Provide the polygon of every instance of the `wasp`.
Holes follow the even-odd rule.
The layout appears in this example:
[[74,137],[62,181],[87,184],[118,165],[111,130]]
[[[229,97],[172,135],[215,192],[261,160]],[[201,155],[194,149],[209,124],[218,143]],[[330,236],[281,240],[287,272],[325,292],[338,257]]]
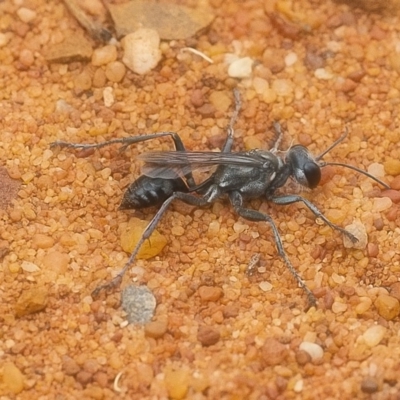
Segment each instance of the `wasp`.
[[[306,147],[301,145],[293,145],[282,155],[278,149],[283,134],[279,123],[274,121],[274,128],[278,136],[276,143],[270,151],[258,149],[247,151],[233,152],[234,134],[233,127],[238,117],[241,106],[239,91],[234,90],[235,106],[227,131],[227,136],[220,152],[203,151],[199,152],[187,151],[178,134],[173,132],[165,132],[115,139],[96,144],[79,144],[60,141],[52,143],[52,147],[80,149],[99,148],[118,143],[123,145],[121,149],[136,143],[167,136],[171,137],[175,146],[175,151],[151,152],[139,155],[138,159],[144,162],[141,176],[130,184],[123,196],[120,209],[124,210],[145,208],[153,206],[160,207],[148,225],[122,270],[110,281],[96,288],[93,293],[95,297],[104,289],[108,289],[119,285],[124,275],[133,264],[139,251],[145,240],[149,238],[172,202],[177,199],[194,206],[203,207],[211,204],[217,200],[224,197],[228,199],[236,213],[243,218],[252,221],[265,221],[271,228],[278,253],[294,278],[306,294],[310,306],[316,305],[316,298],[294,267],[285,251],[277,226],[270,215],[251,208],[246,207],[245,203],[250,200],[260,198],[278,205],[287,205],[295,203],[302,203],[316,216],[330,227],[346,236],[355,244],[358,240],[352,233],[333,223],[309,200],[297,194],[277,194],[278,189],[282,188],[290,178],[306,189],[315,189],[321,180],[321,169],[328,165],[342,166],[356,171],[370,178],[385,188],[390,188],[385,183],[365,171],[349,164],[322,161],[323,157],[346,138],[348,130],[326,150],[315,158]],[[195,182],[193,171],[212,167],[216,168],[212,174],[200,183]]]

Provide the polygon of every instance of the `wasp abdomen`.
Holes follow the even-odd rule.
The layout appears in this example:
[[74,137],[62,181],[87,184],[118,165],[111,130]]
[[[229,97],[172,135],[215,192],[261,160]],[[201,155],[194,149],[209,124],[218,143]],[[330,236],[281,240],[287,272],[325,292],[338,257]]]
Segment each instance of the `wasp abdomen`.
[[128,187],[123,196],[122,201],[119,207],[120,210],[137,209],[145,208],[158,205],[162,203],[176,191],[187,192],[188,190],[187,186],[181,178],[168,179],[162,178],[154,178],[142,175]]

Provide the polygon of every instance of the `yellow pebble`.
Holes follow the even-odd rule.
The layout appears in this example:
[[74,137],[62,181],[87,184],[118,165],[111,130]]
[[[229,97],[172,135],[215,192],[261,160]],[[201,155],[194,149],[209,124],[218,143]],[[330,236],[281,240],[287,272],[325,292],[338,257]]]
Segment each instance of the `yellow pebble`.
[[165,382],[169,396],[169,398],[179,400],[185,398],[188,390],[189,382],[189,376],[187,371],[182,369],[174,370],[168,368],[165,372]]
[[[121,235],[121,245],[124,251],[131,253],[139,241],[142,236],[149,222],[141,220],[137,218],[131,218],[128,223],[127,227]],[[137,256],[138,259],[148,259],[154,257],[160,253],[167,243],[167,240],[164,235],[160,234],[156,229],[148,240],[144,242]]]
[[399,315],[400,310],[400,306],[399,301],[395,298],[391,296],[383,294],[376,299],[375,303],[374,303],[377,309],[380,316],[387,320],[391,320],[395,318]]
[[18,367],[12,362],[5,362],[3,366],[3,381],[5,385],[11,393],[15,394],[19,394],[23,390],[24,386],[23,382],[24,378],[22,373]]
[[384,164],[385,172],[389,175],[396,176],[400,174],[400,160],[392,159],[388,159],[388,160],[384,162]]

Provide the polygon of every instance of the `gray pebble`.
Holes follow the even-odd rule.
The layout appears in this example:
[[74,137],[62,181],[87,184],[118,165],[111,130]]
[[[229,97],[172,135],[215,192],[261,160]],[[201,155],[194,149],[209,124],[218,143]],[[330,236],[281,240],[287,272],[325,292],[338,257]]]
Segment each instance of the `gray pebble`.
[[156,306],[156,300],[154,296],[150,290],[145,286],[134,286],[132,285],[125,288],[122,293],[122,306],[124,310],[127,314],[127,318],[130,324],[145,324],[151,320],[154,315],[154,313]]

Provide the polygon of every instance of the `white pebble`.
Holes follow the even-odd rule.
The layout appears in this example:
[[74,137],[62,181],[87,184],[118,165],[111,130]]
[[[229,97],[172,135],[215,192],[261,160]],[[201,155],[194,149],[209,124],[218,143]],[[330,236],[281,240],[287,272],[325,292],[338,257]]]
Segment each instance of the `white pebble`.
[[292,94],[293,92],[293,86],[291,82],[287,79],[276,79],[272,84],[272,88],[275,93],[280,96],[287,96]]
[[9,349],[10,349],[15,345],[15,341],[11,339],[6,339],[4,343],[6,348]]
[[322,347],[316,343],[304,341],[300,344],[299,349],[308,353],[313,361],[315,361],[320,360],[323,356],[324,353]]
[[36,12],[30,9],[23,7],[22,7],[17,10],[17,14],[21,21],[25,23],[29,23],[33,21],[36,17]]
[[262,291],[267,292],[271,290],[273,286],[272,285],[270,282],[267,281],[263,281],[259,283],[259,286]]
[[234,61],[229,65],[228,70],[228,74],[230,77],[237,78],[247,78],[251,76],[252,72],[253,60],[249,57],[243,57],[245,58],[240,58]]
[[111,87],[105,87],[103,91],[103,97],[104,103],[106,107],[111,107],[114,103],[115,98],[114,100],[113,88]]
[[296,394],[297,393],[303,392],[302,391],[304,387],[304,381],[305,380],[302,379],[298,380],[295,384],[293,388],[293,390]]
[[364,332],[362,336],[366,344],[371,348],[377,346],[381,341],[383,339],[386,332],[386,328],[380,325],[374,325],[369,328]]
[[233,231],[234,229],[235,233],[241,233],[248,229],[250,227],[246,224],[244,224],[240,222],[235,222],[233,226]]
[[264,79],[259,77],[255,77],[252,82],[254,90],[255,90],[257,94],[262,94],[269,88],[269,84],[267,80]]
[[332,305],[332,312],[336,314],[341,313],[346,311],[348,307],[347,304],[337,301],[335,301]]
[[333,281],[337,284],[343,284],[345,281],[346,280],[344,276],[340,275],[339,275],[336,273],[332,273],[331,277]]
[[30,273],[39,271],[40,269],[37,265],[31,262],[27,261],[23,261],[21,264],[21,268],[26,272],[30,272]]
[[378,163],[371,163],[373,164],[369,165],[367,172],[375,177],[383,177],[385,176],[385,172],[384,167],[382,164]]
[[63,99],[60,99],[56,101],[56,112],[64,113],[68,113],[74,111],[74,108],[68,103]]
[[[134,265],[130,270],[132,274],[137,276],[138,277],[142,277],[144,275],[145,271],[146,270],[142,267],[137,265]],[[135,280],[135,279],[136,278],[132,279]]]
[[212,221],[211,221],[208,228],[208,234],[212,236],[214,236],[218,234],[220,230],[220,223],[216,220]]
[[333,74],[332,74],[324,69],[325,68],[317,68],[314,72],[315,77],[319,79],[326,80],[332,79],[333,78]]
[[390,198],[386,197],[381,197],[383,198],[375,198],[374,201],[373,206],[373,210],[371,211],[379,212],[384,211],[392,207],[392,201]]
[[126,36],[122,39],[122,44],[124,51],[124,55],[122,60],[125,65],[134,72],[141,75],[145,74],[155,67],[156,67],[161,58],[160,43],[160,38],[158,33],[156,30],[145,28],[141,28],[136,31]]
[[82,303],[87,304],[91,304],[93,303],[93,299],[92,296],[88,295],[89,296],[84,296],[86,297],[82,298]]
[[293,65],[297,62],[298,58],[296,53],[292,52],[290,52],[285,56],[284,61],[286,66],[289,67]]
[[358,240],[356,243],[353,243],[347,236],[343,236],[343,243],[345,248],[365,249],[368,243],[368,237],[365,226],[360,222],[362,221],[356,221],[351,224],[345,227],[346,230],[354,235]]

